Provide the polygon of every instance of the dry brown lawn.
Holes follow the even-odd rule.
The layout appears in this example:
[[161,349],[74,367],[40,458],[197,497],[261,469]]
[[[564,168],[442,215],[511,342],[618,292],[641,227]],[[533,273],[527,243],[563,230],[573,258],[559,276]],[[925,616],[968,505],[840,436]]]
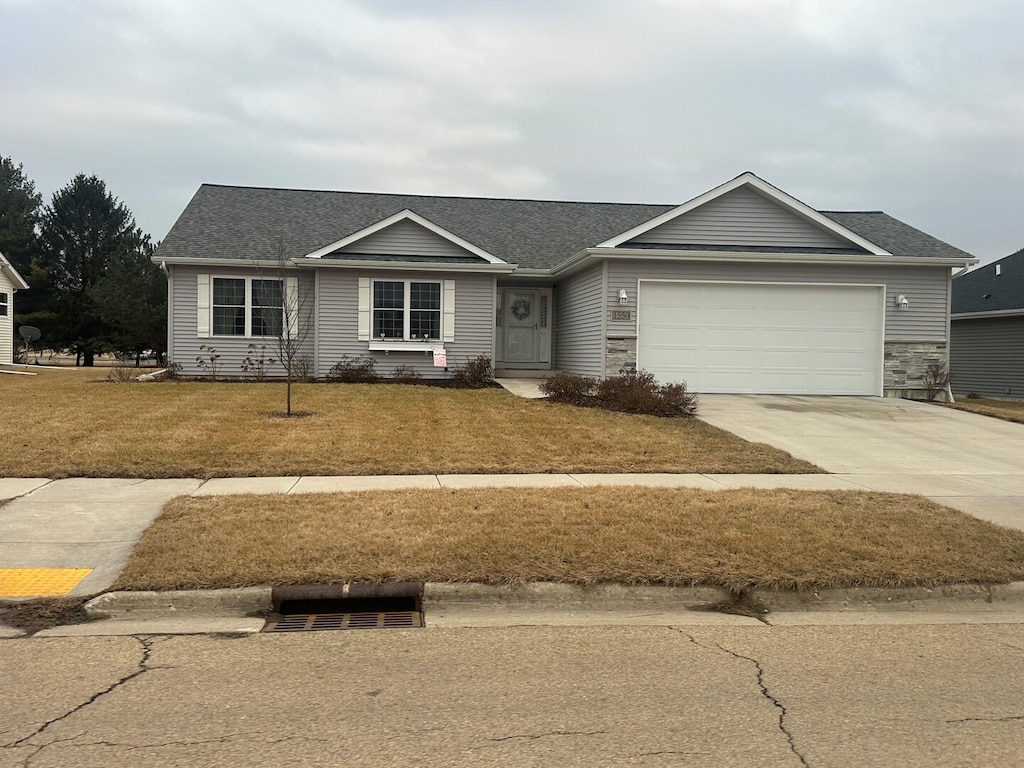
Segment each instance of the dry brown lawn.
[[724,491],[613,487],[578,489],[507,489],[364,492],[349,494],[181,497],[171,501],[137,546],[114,590],[212,588],[267,584],[417,581],[515,583],[534,581],[725,586],[730,588],[929,585],[968,582],[990,583],[1024,579],[1024,533],[983,522],[920,497],[866,492]]
[[172,382],[115,384],[103,380],[104,370],[40,371],[37,377],[0,376],[0,477],[187,477],[473,473],[626,472],[819,473],[819,468],[765,444],[753,444],[698,420],[664,419],[606,412],[516,398],[503,390],[455,390],[403,385],[296,384],[292,407],[313,414],[304,418],[283,418],[285,384]]
[[952,408],[981,414],[1019,423],[1024,423],[1024,401],[1014,401],[983,398],[961,398],[956,403],[946,406]]

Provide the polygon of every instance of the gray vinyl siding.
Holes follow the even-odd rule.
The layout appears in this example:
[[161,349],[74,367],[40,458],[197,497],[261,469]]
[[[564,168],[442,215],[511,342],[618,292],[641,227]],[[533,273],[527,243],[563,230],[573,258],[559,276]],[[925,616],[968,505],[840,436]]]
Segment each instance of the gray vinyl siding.
[[557,284],[555,306],[556,321],[555,330],[555,369],[591,376],[602,376],[604,344],[601,297],[604,289],[604,268],[602,264],[597,264],[576,274]]
[[420,256],[452,257],[465,257],[473,254],[415,222],[406,219],[398,222],[380,231],[359,240],[339,250],[344,253]]
[[950,343],[950,366],[951,386],[955,394],[961,396],[971,393],[994,397],[1024,398],[1024,316],[996,318],[953,319]]
[[758,246],[781,246],[834,248],[838,247],[849,248],[851,244],[770,201],[751,189],[739,188],[659,226],[633,239],[634,243],[741,245]]
[[491,275],[427,272],[379,272],[343,269],[321,269],[319,279],[317,376],[322,377],[344,356],[355,357],[370,355],[375,361],[375,372],[388,377],[398,365],[414,367],[424,378],[445,378],[451,374],[433,366],[433,356],[421,351],[400,352],[368,351],[368,342],[358,340],[358,278],[365,277],[380,279],[438,281],[455,279],[455,341],[444,343],[450,368],[480,356],[494,358],[495,277]]
[[[666,279],[757,282],[824,283],[885,285],[885,340],[947,341],[948,283],[949,269],[941,267],[896,266],[892,267],[704,262],[673,263],[662,261],[621,261],[609,260],[604,309],[607,315],[607,336],[612,337],[627,337],[636,334],[636,303],[638,279]],[[618,293],[623,287],[627,291],[632,320],[625,322],[611,321],[611,309],[626,309],[619,304]],[[894,304],[894,296],[904,294],[910,302],[909,311],[899,311]]]
[[13,362],[14,314],[14,286],[1,271],[0,273],[0,292],[6,295],[7,301],[6,305],[7,309],[7,315],[0,315],[0,364],[9,364]]
[[[218,359],[218,377],[230,378],[247,376],[241,369],[242,362],[249,353],[248,344],[266,345],[265,357],[278,359],[277,340],[271,337],[239,337],[211,336],[207,338],[197,338],[197,274],[208,274],[215,277],[254,277],[262,279],[276,279],[280,277],[276,269],[267,270],[239,267],[200,267],[175,265],[169,267],[170,311],[173,317],[169,330],[169,348],[173,350],[172,362],[181,366],[181,374],[187,376],[209,375],[196,364],[196,356],[208,356],[208,351],[198,349],[202,345],[215,348]],[[311,270],[293,270],[285,272],[286,277],[299,277],[299,300],[300,320],[312,317],[314,276]],[[310,319],[300,326],[300,337],[302,344],[300,355],[313,358],[313,334]],[[285,376],[285,371],[278,363],[267,368],[267,375],[273,377]]]

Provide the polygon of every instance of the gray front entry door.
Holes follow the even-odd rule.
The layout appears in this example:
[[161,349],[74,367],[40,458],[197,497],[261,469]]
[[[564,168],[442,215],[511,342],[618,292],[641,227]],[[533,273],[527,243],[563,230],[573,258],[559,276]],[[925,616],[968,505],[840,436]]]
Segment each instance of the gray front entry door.
[[505,309],[504,328],[505,337],[504,344],[504,362],[527,363],[538,363],[538,330],[539,322],[537,290],[517,290],[507,289],[504,298]]

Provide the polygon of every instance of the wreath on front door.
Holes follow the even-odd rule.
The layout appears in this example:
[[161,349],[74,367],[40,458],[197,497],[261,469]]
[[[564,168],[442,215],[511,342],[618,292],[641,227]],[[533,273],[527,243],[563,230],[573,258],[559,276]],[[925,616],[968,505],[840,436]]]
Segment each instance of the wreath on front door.
[[511,304],[511,311],[516,320],[521,321],[525,320],[531,314],[531,303],[529,298],[518,298]]

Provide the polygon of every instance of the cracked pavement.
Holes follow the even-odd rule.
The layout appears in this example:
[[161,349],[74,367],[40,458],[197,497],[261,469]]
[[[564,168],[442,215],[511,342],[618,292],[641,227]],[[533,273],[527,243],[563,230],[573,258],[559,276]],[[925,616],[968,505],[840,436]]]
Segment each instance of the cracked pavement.
[[300,633],[288,635],[0,639],[0,767],[95,766],[343,765],[388,766],[510,765],[522,766],[685,765],[775,767],[1016,765],[1024,746],[1024,624],[997,625],[784,627],[512,627]]

